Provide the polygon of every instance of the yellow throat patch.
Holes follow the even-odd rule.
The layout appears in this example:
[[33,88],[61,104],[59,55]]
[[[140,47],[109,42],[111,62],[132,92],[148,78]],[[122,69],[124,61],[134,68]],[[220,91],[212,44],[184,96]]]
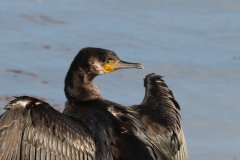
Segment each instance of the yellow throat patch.
[[117,64],[121,61],[115,60],[109,60],[105,62],[105,66],[102,67],[105,71],[107,73],[116,71],[115,70],[112,66]]

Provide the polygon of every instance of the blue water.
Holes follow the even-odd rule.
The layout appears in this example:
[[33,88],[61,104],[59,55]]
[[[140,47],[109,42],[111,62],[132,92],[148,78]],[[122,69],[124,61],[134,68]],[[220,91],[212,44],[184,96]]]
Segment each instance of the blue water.
[[[72,60],[80,49],[88,46],[105,48],[115,51],[122,60],[141,63],[145,68],[144,70],[131,69],[121,70],[98,77],[95,80],[103,97],[125,105],[140,104],[144,96],[143,79],[146,75],[153,72],[165,76],[164,80],[172,90],[181,107],[182,123],[187,143],[190,159],[199,160],[209,159],[214,160],[240,159],[240,91],[240,5],[240,1],[234,0],[225,1],[217,0],[185,0],[159,1],[155,0],[141,1],[133,0],[129,1],[125,0],[119,1],[105,0],[99,1],[49,0],[2,0],[0,7],[0,90],[0,107],[2,108],[8,103],[8,96],[27,94],[43,98],[52,105],[60,105],[61,110],[66,99],[63,90],[64,77]],[[4,112],[3,108],[0,113]]]

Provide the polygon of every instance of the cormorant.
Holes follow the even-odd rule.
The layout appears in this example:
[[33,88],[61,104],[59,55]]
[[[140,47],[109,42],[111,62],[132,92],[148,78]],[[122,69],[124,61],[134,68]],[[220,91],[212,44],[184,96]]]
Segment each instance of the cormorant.
[[[159,80],[152,80],[148,75],[145,79],[146,95],[142,104],[129,107],[126,107],[101,97],[97,85],[92,81],[96,76],[117,70],[123,68],[143,68],[141,64],[121,61],[115,53],[111,51],[99,48],[83,48],[77,55],[70,66],[65,79],[65,87],[64,89],[67,100],[63,113],[56,111],[48,103],[26,96],[18,97],[5,106],[6,111],[0,118],[0,159],[8,159],[13,160],[18,159],[36,159],[53,160],[64,159],[68,160],[72,159],[97,160],[108,160],[112,159],[117,160],[128,160],[137,159],[139,160],[172,159],[177,152],[181,156],[183,151],[187,154],[186,146],[178,139],[184,138],[183,133],[180,137],[181,130],[178,111],[170,106],[170,112],[167,108],[169,105],[164,106],[160,101],[167,97],[176,105],[172,94],[172,98],[168,96],[161,96],[161,87],[157,87],[156,90],[152,90],[152,86],[159,86],[148,84],[158,83]],[[147,112],[143,113],[145,109],[153,110],[157,110],[156,115]],[[159,116],[170,116],[170,119],[156,116],[159,111]],[[181,160],[188,158],[175,158]],[[143,122],[147,130],[147,134],[143,124]],[[147,101],[153,99],[152,103]],[[184,150],[180,148],[184,145]],[[157,129],[153,129],[156,125]]]

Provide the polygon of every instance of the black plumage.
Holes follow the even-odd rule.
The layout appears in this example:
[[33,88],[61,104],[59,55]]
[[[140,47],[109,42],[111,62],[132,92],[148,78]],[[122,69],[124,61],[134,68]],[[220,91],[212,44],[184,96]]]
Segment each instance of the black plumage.
[[[77,55],[71,64],[66,76],[64,89],[67,100],[63,114],[55,110],[45,102],[29,97],[19,97],[9,103],[5,108],[7,111],[0,117],[0,159],[42,159],[46,160],[51,159],[62,159],[107,160],[129,160],[136,159],[140,160],[171,159],[177,154],[181,156],[181,148],[185,142],[179,140],[179,133],[182,133],[178,112],[176,107],[179,107],[172,94],[165,94],[159,86],[157,80],[153,80],[155,76],[147,76],[145,79],[146,95],[142,104],[129,107],[126,107],[101,97],[97,84],[92,81],[96,76],[124,68],[143,68],[140,64],[121,61],[115,53],[111,51],[99,48],[83,48]],[[165,102],[167,98],[175,105],[167,105],[164,108],[161,101]],[[156,110],[156,114],[151,114],[144,110]],[[153,128],[156,124],[156,130],[149,131],[149,128]],[[162,140],[156,141],[157,138],[162,138]],[[160,79],[164,86],[166,84]],[[164,89],[168,90],[167,85]],[[149,88],[149,84],[153,86]],[[185,146],[185,154],[187,154]]]
[[[81,50],[72,63],[65,79],[65,94],[67,98],[66,106],[63,113],[79,121],[83,120],[87,122],[90,116],[95,118],[104,132],[113,157],[115,159],[125,159],[123,160],[132,159],[157,159],[153,148],[154,146],[147,135],[140,119],[139,120],[132,110],[128,109],[121,105],[102,98],[97,85],[92,80],[98,75],[106,73],[109,70],[102,68],[112,62],[112,67],[115,69],[134,67],[135,68],[141,67],[141,64],[122,62],[115,53],[111,51],[98,48],[86,48]],[[98,136],[98,133],[94,134]]]
[[163,81],[162,76],[156,75],[153,73],[146,76],[144,80],[144,85],[146,90],[144,99],[142,103],[138,105],[131,106],[132,109],[137,112],[137,114],[144,124],[147,133],[151,139],[158,147],[162,151],[155,150],[159,158],[160,156],[163,160],[167,159],[176,160],[188,160],[188,153],[184,135],[182,129],[180,121],[180,115],[178,111],[180,107],[177,101],[176,101],[172,92],[168,87],[164,80]]
[[96,144],[94,138],[88,130],[84,123],[79,123],[71,119],[55,110],[45,102],[41,101],[37,99],[25,96],[17,97],[17,98],[9,103],[5,108],[7,110],[0,118],[0,159],[14,160],[25,159],[33,160],[34,159],[38,160],[43,159],[47,160],[58,159],[87,159],[91,160],[96,159],[105,159],[108,146],[103,147]]

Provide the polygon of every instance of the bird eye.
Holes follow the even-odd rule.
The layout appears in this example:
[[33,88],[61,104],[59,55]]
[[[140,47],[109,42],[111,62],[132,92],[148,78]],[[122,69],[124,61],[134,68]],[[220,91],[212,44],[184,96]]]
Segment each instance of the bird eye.
[[106,62],[108,65],[110,63],[108,59]]

